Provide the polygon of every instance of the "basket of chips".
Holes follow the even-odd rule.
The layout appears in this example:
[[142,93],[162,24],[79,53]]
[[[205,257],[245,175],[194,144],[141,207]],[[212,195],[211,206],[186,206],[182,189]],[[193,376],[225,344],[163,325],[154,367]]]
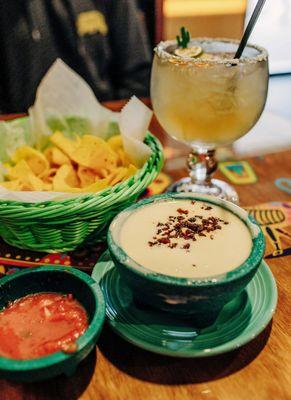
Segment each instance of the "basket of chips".
[[[0,162],[0,234],[7,243],[20,248],[48,252],[58,252],[71,251],[88,240],[103,240],[108,225],[114,216],[137,199],[158,174],[163,164],[162,144],[147,130],[151,117],[151,111],[136,98],[132,98],[120,113],[113,113],[100,105],[85,82],[62,62],[57,61],[40,85],[34,106],[29,110],[29,116],[9,122],[0,123]],[[85,98],[87,106],[83,108]],[[71,91],[67,89],[71,84]]]

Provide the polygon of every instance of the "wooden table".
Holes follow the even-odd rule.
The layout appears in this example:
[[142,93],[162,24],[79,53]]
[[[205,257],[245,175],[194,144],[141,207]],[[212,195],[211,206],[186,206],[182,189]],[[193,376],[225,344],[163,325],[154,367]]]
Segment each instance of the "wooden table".
[[[290,328],[291,291],[290,287],[291,269],[291,255],[267,260],[278,284],[279,300],[277,310],[272,322],[268,326],[256,339],[238,350],[222,355],[204,359],[180,359],[157,355],[137,348],[118,337],[105,325],[96,349],[81,364],[72,378],[59,377],[47,382],[27,384],[0,381],[0,400],[40,400],[44,399],[67,400],[81,399],[90,400],[182,400],[186,399],[229,400],[272,400],[291,399],[291,372],[290,357],[291,351]],[[291,196],[274,185],[274,179],[281,177],[290,177],[291,150],[248,160],[258,176],[258,182],[250,185],[236,186],[242,207],[273,201],[291,201]],[[187,149],[168,138],[154,119],[150,130],[156,134],[167,148],[168,153],[173,152],[174,157],[166,162],[165,171],[175,179],[186,175],[186,169],[180,168],[184,165],[183,157],[187,153]],[[122,106],[122,102],[108,104],[113,109],[117,110]]]

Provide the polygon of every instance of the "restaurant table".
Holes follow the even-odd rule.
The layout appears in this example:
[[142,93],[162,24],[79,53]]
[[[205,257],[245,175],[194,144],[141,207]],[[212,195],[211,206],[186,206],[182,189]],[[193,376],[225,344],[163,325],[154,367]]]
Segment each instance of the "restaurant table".
[[[266,260],[277,282],[279,299],[276,312],[272,320],[260,335],[244,346],[234,351],[213,357],[196,359],[174,358],[151,353],[134,346],[116,335],[105,325],[96,348],[78,367],[74,375],[70,377],[60,376],[48,381],[37,383],[17,383],[0,379],[0,400],[32,400],[53,399],[71,400],[75,399],[94,400],[102,399],[107,400],[182,400],[187,399],[232,400],[259,399],[257,400],[291,399],[291,367],[290,363],[291,345],[290,341],[291,277],[291,232],[290,227],[291,211],[290,194],[275,185],[276,179],[283,177],[290,179],[291,150],[278,153],[247,159],[257,177],[257,182],[245,185],[234,185],[240,197],[240,206],[252,208],[258,204],[267,203],[272,207],[276,206],[280,207],[284,206],[289,213],[289,224],[285,229],[286,235],[279,238],[281,250],[276,252],[277,241],[268,244]],[[163,143],[167,158],[164,169],[166,176],[176,179],[186,175],[185,159],[188,149],[167,136],[154,118],[150,129]],[[125,102],[120,101],[105,104],[112,109],[119,110]],[[219,171],[214,175],[227,180]],[[2,118],[11,119],[16,115],[10,115]]]

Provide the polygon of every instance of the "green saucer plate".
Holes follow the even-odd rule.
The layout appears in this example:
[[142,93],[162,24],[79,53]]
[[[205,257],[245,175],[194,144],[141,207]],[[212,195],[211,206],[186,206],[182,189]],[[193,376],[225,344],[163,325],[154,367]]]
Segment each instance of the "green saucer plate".
[[132,292],[122,281],[111,259],[108,250],[101,257],[94,268],[92,276],[100,285],[106,301],[106,311],[107,321],[115,332],[129,342],[144,349],[160,354],[178,357],[205,357],[220,354],[234,350],[249,342],[262,332],[272,318],[277,302],[277,287],[273,276],[267,264],[263,261],[254,277],[243,292],[223,308],[215,322],[206,328],[200,329],[194,327],[190,317],[182,318],[142,305],[136,304],[133,300]]

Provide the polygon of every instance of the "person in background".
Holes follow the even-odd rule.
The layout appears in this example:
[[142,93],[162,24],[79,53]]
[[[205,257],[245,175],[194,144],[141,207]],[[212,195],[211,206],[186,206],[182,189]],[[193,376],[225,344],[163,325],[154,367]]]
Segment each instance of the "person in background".
[[56,58],[60,58],[84,78],[93,90],[96,96],[100,101],[127,98],[134,94],[141,97],[149,95],[149,87],[151,56],[148,40],[143,23],[138,14],[135,0],[1,0],[0,5],[0,113],[19,112],[25,111],[33,104],[37,88],[42,78]]

